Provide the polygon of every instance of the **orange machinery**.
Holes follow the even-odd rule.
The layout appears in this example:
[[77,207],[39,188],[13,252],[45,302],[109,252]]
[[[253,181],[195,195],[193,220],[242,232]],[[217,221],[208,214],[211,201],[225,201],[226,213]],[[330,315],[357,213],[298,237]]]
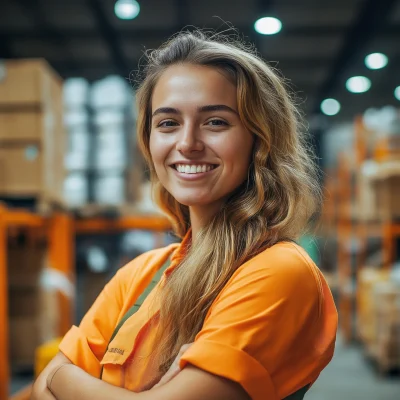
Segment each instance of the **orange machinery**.
[[[67,213],[55,213],[47,218],[25,211],[10,210],[0,205],[0,331],[0,400],[8,399],[9,366],[8,349],[8,308],[7,281],[7,240],[9,229],[14,226],[23,229],[36,229],[46,233],[48,240],[50,261],[52,266],[64,274],[73,281],[75,277],[74,268],[74,235],[84,233],[101,233],[133,229],[145,229],[157,232],[163,232],[171,228],[166,218],[159,216],[142,215],[121,217],[113,219],[103,218],[92,218],[75,220]],[[63,317],[60,321],[59,334],[63,336],[73,323],[73,305],[70,300],[60,293],[59,298],[60,313]],[[12,397],[13,400],[28,400],[30,393],[30,386]]]

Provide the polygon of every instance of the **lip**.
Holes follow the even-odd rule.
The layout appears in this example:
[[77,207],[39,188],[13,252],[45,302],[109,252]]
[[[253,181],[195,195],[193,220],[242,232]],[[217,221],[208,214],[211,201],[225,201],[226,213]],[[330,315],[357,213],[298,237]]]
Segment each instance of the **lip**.
[[[193,181],[201,179],[206,177],[213,173],[218,167],[218,166],[206,172],[202,172],[190,174],[184,173],[178,171],[171,165],[170,167],[179,178],[183,180],[189,181]],[[207,164],[210,165],[216,165],[214,164]]]
[[180,160],[173,162],[168,165],[172,167],[177,164],[186,165],[212,165],[217,166],[218,164],[203,161],[195,160],[191,161],[187,160],[178,161]]

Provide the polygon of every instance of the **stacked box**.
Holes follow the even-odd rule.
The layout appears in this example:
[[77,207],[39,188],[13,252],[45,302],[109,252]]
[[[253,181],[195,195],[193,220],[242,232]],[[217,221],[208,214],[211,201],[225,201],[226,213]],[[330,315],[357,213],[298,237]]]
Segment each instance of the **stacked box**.
[[9,308],[8,312],[9,318],[9,349],[10,363],[14,369],[33,368],[35,351],[38,346],[51,338],[57,336],[60,316],[57,309],[57,295],[55,291],[48,290],[42,283],[43,272],[46,267],[46,245],[43,239],[37,237],[23,236],[16,240],[10,239],[8,247],[8,300]]
[[393,277],[393,272],[387,269],[381,269],[370,267],[364,267],[359,274],[359,284],[357,301],[358,329],[358,333],[360,338],[364,344],[368,353],[377,363],[381,372],[385,372],[391,369],[400,367],[400,286]]
[[116,76],[108,76],[91,84],[81,78],[73,78],[65,81],[64,90],[64,97],[65,121],[69,145],[66,160],[66,166],[68,174],[64,184],[64,193],[67,204],[78,211],[86,214],[88,210],[115,208],[122,208],[135,202],[139,196],[141,179],[143,175],[143,165],[136,149],[135,134],[134,93],[126,79]]
[[376,323],[376,342],[374,346],[377,361],[381,372],[386,372],[392,369],[400,367],[400,286],[392,282],[381,282],[374,287],[374,292]]
[[400,160],[394,161],[387,161],[382,163],[378,163],[371,160],[364,162],[358,176],[357,213],[359,219],[369,221],[390,221],[400,218]]
[[363,267],[359,274],[358,279],[357,302],[357,319],[358,335],[361,340],[366,344],[367,348],[371,349],[376,341],[376,316],[374,312],[374,297],[373,295],[375,286],[381,282],[385,282],[389,280],[389,271],[385,269],[380,269],[372,267]]
[[93,140],[92,127],[90,121],[90,111],[88,105],[89,82],[83,78],[70,78],[65,81],[63,90],[64,98],[64,120],[68,143],[65,161],[67,171],[67,175],[64,184],[64,197],[68,206],[72,208],[80,207],[89,203],[89,195],[88,172],[91,166],[91,159],[90,155],[93,147]]
[[[115,76],[109,76],[92,84],[90,101],[93,112],[94,139],[93,176],[92,186],[93,201],[97,204],[118,206],[130,203],[136,200],[140,182],[136,180],[137,176],[134,170],[138,168],[137,159],[137,153],[134,139],[135,132],[134,97],[133,90],[125,79]],[[132,189],[132,180],[136,185],[136,191]]]
[[44,60],[38,59],[30,60],[8,60],[1,63],[0,90],[0,197],[7,198],[24,198],[47,199],[52,202],[62,202],[62,186],[64,175],[63,155],[65,150],[62,114],[62,89],[61,80]]

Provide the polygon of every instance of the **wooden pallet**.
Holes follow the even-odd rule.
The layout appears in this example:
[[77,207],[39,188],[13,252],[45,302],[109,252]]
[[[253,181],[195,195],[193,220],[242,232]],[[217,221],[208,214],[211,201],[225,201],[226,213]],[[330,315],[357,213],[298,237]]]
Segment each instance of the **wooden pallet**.
[[20,208],[34,212],[44,216],[48,215],[55,211],[64,211],[68,209],[65,204],[61,199],[57,199],[48,195],[44,194],[32,196],[33,195],[27,195],[19,196],[14,195],[0,194],[0,204],[3,203],[7,208],[12,209],[18,209]]

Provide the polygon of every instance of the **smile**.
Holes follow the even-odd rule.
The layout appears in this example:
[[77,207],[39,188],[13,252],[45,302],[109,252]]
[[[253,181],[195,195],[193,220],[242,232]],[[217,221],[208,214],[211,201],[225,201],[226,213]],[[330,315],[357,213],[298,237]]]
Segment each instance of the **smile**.
[[208,172],[214,169],[218,166],[214,165],[206,164],[193,165],[183,164],[175,164],[176,165],[173,165],[174,169],[181,173],[188,174],[200,174]]

